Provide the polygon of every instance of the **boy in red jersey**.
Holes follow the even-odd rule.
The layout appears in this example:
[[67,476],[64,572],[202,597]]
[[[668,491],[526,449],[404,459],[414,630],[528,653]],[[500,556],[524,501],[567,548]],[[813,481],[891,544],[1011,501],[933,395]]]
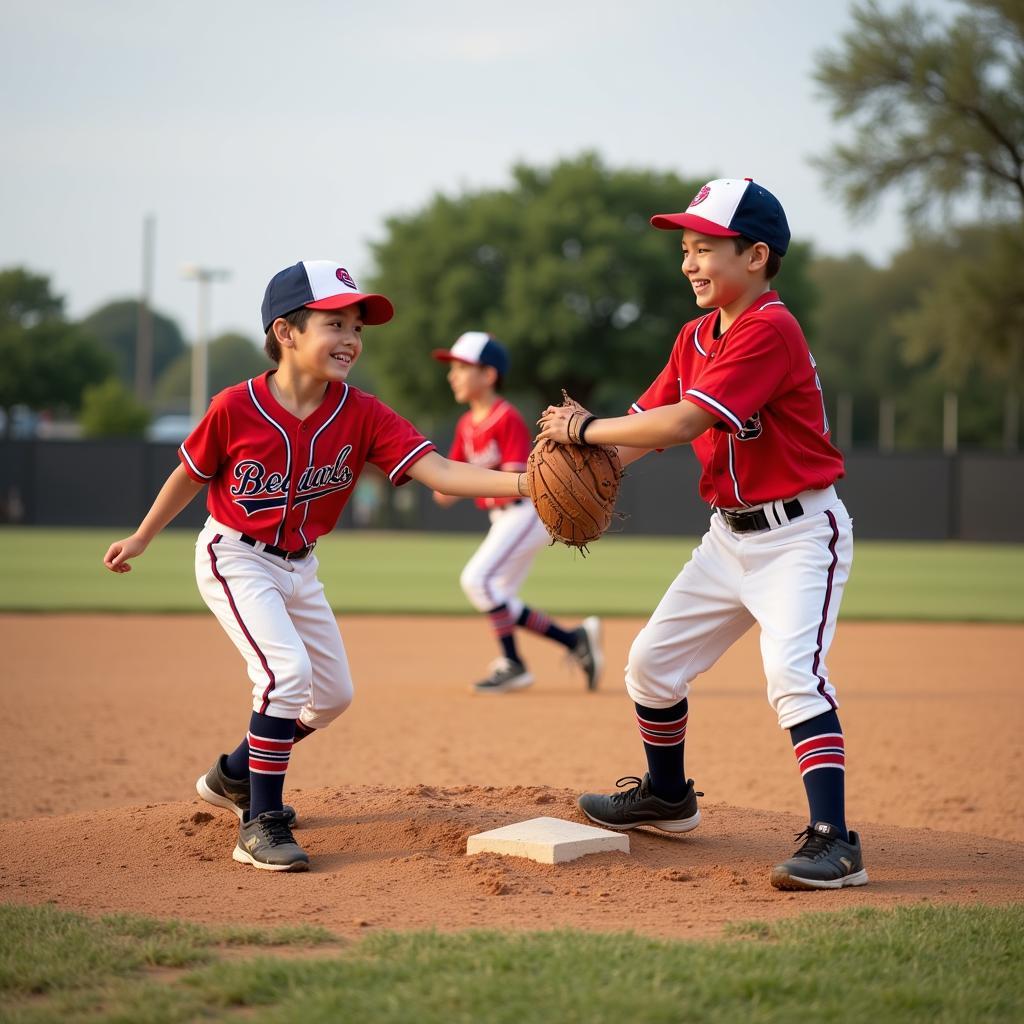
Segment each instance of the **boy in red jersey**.
[[[683,756],[690,683],[756,622],[759,628],[768,695],[782,728],[789,730],[808,799],[809,823],[796,854],[773,868],[770,883],[780,889],[836,888],[867,883],[858,835],[845,827],[845,744],[825,663],[852,557],[852,523],[833,486],[843,472],[843,458],[830,442],[820,383],[801,328],[771,286],[791,237],[784,212],[776,197],[751,180],[719,179],[704,185],[685,212],[652,217],[654,227],[682,231],[682,270],[705,314],[681,328],[667,365],[624,418],[589,418],[579,433],[589,443],[618,445],[624,465],[655,449],[689,442],[701,462],[700,494],[712,506],[711,527],[632,645],[625,675],[648,762],[648,774],[619,780],[620,791],[612,795],[584,794],[578,804],[591,821],[620,830],[647,824],[671,832],[688,832],[701,822],[692,780],[686,779]],[[541,417],[541,436],[566,442],[568,410],[550,406]]]
[[233,753],[222,755],[195,786],[201,797],[236,813],[241,821],[233,859],[270,871],[304,871],[310,862],[290,831],[296,815],[281,799],[292,745],[335,720],[352,701],[352,683],[344,645],[317,574],[316,539],[333,529],[366,462],[374,463],[396,487],[413,478],[440,492],[468,496],[519,497],[525,492],[523,474],[497,472],[444,459],[414,426],[371,395],[348,385],[347,378],[362,349],[362,325],[387,323],[394,311],[385,296],[361,293],[346,268],[330,261],[303,261],[278,273],[267,286],[262,308],[267,353],[278,367],[215,395],[206,414],[179,449],[180,465],[171,473],[136,533],[110,545],[103,562],[112,572],[129,572],[131,559],[142,554],[155,536],[207,485],[209,517],[196,545],[196,572],[200,593],[244,658],[252,685],[252,710],[247,733]]
[[[472,686],[476,693],[501,693],[529,687],[533,681],[515,642],[515,629],[519,626],[563,645],[585,674],[588,689],[596,690],[603,666],[599,619],[590,616],[575,630],[564,630],[541,610],[527,608],[517,595],[539,550],[551,541],[532,504],[523,498],[478,498],[475,505],[488,512],[491,525],[486,537],[462,571],[459,582],[470,603],[479,611],[487,614],[502,654],[491,666],[488,677]],[[482,331],[464,332],[449,349],[434,349],[433,358],[449,364],[448,380],[456,401],[469,407],[457,423],[449,458],[493,469],[524,471],[531,446],[530,432],[518,410],[498,394],[509,365],[507,350],[495,337]],[[435,492],[435,502],[447,508],[458,499]]]

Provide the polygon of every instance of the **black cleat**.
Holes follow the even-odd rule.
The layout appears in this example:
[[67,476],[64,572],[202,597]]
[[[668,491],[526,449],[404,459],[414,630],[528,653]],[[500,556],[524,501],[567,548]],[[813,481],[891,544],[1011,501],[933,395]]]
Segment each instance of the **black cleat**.
[[534,678],[522,663],[508,658],[503,657],[496,660],[490,667],[490,674],[486,679],[473,685],[472,690],[477,693],[502,693],[526,688],[533,684]]
[[[633,777],[621,777],[616,784],[621,791],[610,795],[584,794],[578,799],[578,805],[585,815],[596,824],[615,830],[624,831],[640,826],[647,825],[669,832],[681,833],[695,829],[700,823],[701,817],[696,798],[705,794],[695,791],[693,780],[687,780],[687,790],[682,800],[675,802],[665,801],[650,792],[650,774],[645,774],[643,778]],[[626,783],[635,783],[631,788],[623,788]]]
[[[224,769],[227,755],[222,754],[208,772],[196,780],[196,790],[200,797],[208,803],[233,811],[240,821],[244,821],[245,814],[249,811],[251,804],[250,781],[248,777],[241,779],[234,779],[227,775]],[[296,812],[292,806],[285,804],[283,810],[288,814],[288,825],[294,828],[296,821]]]
[[842,840],[836,827],[824,822],[817,822],[796,835],[797,840],[804,839],[803,843],[792,857],[774,867],[771,874],[771,885],[781,890],[802,890],[833,889],[867,884],[868,878],[863,862],[859,834],[850,830],[848,841]]
[[297,844],[289,827],[287,813],[282,810],[264,812],[255,819],[240,824],[238,841],[232,855],[235,861],[250,864],[259,869],[277,871],[307,871],[309,866],[309,855]]
[[586,676],[587,689],[591,691],[596,690],[604,669],[600,619],[593,616],[585,619],[580,627],[575,630],[576,644],[570,651],[570,656],[583,670]]

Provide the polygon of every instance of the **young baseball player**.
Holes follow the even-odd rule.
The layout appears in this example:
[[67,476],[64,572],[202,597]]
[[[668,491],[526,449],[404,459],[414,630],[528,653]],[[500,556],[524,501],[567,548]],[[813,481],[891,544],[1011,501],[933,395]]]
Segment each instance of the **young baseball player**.
[[[528,687],[533,681],[516,644],[515,629],[520,627],[561,644],[585,673],[588,689],[596,689],[603,666],[599,619],[590,616],[576,629],[566,631],[541,611],[525,606],[517,595],[539,550],[550,542],[547,533],[528,498],[477,498],[476,506],[487,511],[491,523],[487,536],[462,571],[459,583],[474,608],[487,614],[502,654],[490,667],[488,677],[472,686],[476,693],[501,693]],[[457,423],[449,458],[488,468],[519,472],[525,470],[532,437],[520,413],[499,394],[510,364],[506,348],[490,334],[475,331],[462,334],[450,348],[433,350],[433,358],[449,364],[447,377],[456,401],[469,407]],[[459,499],[435,491],[435,502],[446,508]]]
[[[843,456],[831,445],[819,379],[802,330],[771,285],[791,237],[779,200],[753,180],[720,179],[703,186],[685,212],[652,217],[655,228],[682,230],[682,269],[704,314],[681,328],[665,367],[625,417],[577,420],[571,429],[586,442],[618,445],[624,464],[666,446],[690,443],[701,463],[700,494],[713,507],[708,531],[632,645],[625,674],[648,764],[645,777],[620,779],[613,795],[584,794],[578,803],[590,820],[618,830],[647,824],[669,832],[688,832],[701,822],[693,782],[685,777],[684,754],[690,684],[756,621],[769,697],[781,727],[789,731],[809,805],[809,824],[794,855],[772,869],[771,884],[780,889],[839,888],[867,883],[858,835],[846,828],[844,787],[845,747],[826,660],[852,558],[852,522],[832,485],[843,473]],[[565,442],[570,410],[550,406],[541,417],[542,436]]]
[[292,745],[332,722],[350,705],[353,689],[345,648],[317,573],[316,540],[334,527],[366,462],[374,463],[396,487],[414,478],[440,493],[507,498],[525,494],[524,474],[498,472],[442,458],[414,426],[374,397],[347,384],[347,377],[362,351],[362,325],[387,323],[394,311],[385,296],[361,293],[346,268],[329,261],[304,261],[275,274],[266,290],[262,310],[267,352],[278,368],[222,391],[178,451],[180,464],[171,474],[136,533],[110,545],[103,562],[120,574],[205,485],[210,516],[196,544],[196,573],[200,593],[246,661],[252,688],[252,710],[246,734],[234,752],[223,755],[197,782],[198,793],[209,802],[233,810],[241,819],[234,860],[272,871],[305,871],[310,860],[290,832],[295,813],[281,801]]

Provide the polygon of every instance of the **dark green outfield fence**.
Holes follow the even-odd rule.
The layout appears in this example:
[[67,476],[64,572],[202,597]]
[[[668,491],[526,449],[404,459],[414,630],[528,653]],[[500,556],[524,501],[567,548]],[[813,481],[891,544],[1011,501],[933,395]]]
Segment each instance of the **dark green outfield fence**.
[[[838,484],[860,538],[1024,542],[1024,457],[986,453],[885,455],[855,452],[847,457],[847,476]],[[140,521],[168,473],[176,464],[176,445],[131,440],[109,441],[0,441],[0,522],[47,526],[128,526]],[[628,469],[618,508],[629,517],[626,532],[651,535],[700,534],[705,529],[709,512],[697,495],[698,462],[687,448],[649,455]],[[415,483],[395,490],[375,471],[366,471],[345,511],[342,525],[356,527],[460,531],[481,529],[484,516],[467,500],[446,511],[434,505],[428,491]],[[202,497],[179,517],[178,524],[198,526],[206,516]]]

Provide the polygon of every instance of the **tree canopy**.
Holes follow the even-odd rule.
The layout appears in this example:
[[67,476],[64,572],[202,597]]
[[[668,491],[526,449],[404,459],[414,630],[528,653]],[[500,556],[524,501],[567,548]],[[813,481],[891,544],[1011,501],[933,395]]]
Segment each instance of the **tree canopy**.
[[[126,299],[109,302],[89,314],[82,322],[84,327],[102,342],[115,359],[118,377],[130,388],[134,384],[139,305],[138,300]],[[186,351],[186,346],[178,325],[167,317],[154,311],[152,315],[153,343],[153,380],[158,380],[172,362]]]
[[870,209],[879,193],[896,186],[902,190],[910,217],[918,219],[938,207],[973,195],[996,209],[1012,209],[1017,218],[1024,216],[1024,5],[1018,0],[964,0],[964,10],[947,25],[909,3],[890,14],[870,0],[852,8],[853,24],[838,49],[821,54],[815,74],[836,118],[854,127],[853,141],[836,144],[820,162],[830,183],[839,190],[852,210]]
[[[684,210],[705,178],[684,179],[673,173],[636,169],[610,169],[592,152],[545,167],[515,166],[510,187],[435,198],[421,210],[386,221],[386,237],[374,246],[377,271],[370,284],[394,300],[397,317],[388,327],[369,330],[363,357],[382,397],[408,415],[449,414],[453,405],[443,369],[429,357],[432,347],[448,347],[465,330],[487,330],[499,337],[511,352],[509,390],[538,406],[559,400],[562,388],[596,409],[617,411],[627,406],[661,369],[680,325],[698,312],[680,272],[679,233],[653,230],[648,221],[653,213]],[[787,257],[783,275],[790,304],[807,305],[811,300],[806,274],[809,249],[797,244]]]
[[103,380],[113,372],[114,361],[94,337],[78,325],[64,320],[64,299],[53,293],[48,279],[19,267],[0,270],[0,367],[0,407],[7,409],[22,404],[34,410],[63,407],[78,410],[84,388]]
[[[209,392],[213,395],[231,385],[263,372],[271,367],[271,362],[262,350],[249,338],[239,333],[227,332],[211,340],[207,347]],[[186,406],[190,395],[192,348],[187,347],[159,378],[155,392],[157,401],[165,405],[177,403]]]

